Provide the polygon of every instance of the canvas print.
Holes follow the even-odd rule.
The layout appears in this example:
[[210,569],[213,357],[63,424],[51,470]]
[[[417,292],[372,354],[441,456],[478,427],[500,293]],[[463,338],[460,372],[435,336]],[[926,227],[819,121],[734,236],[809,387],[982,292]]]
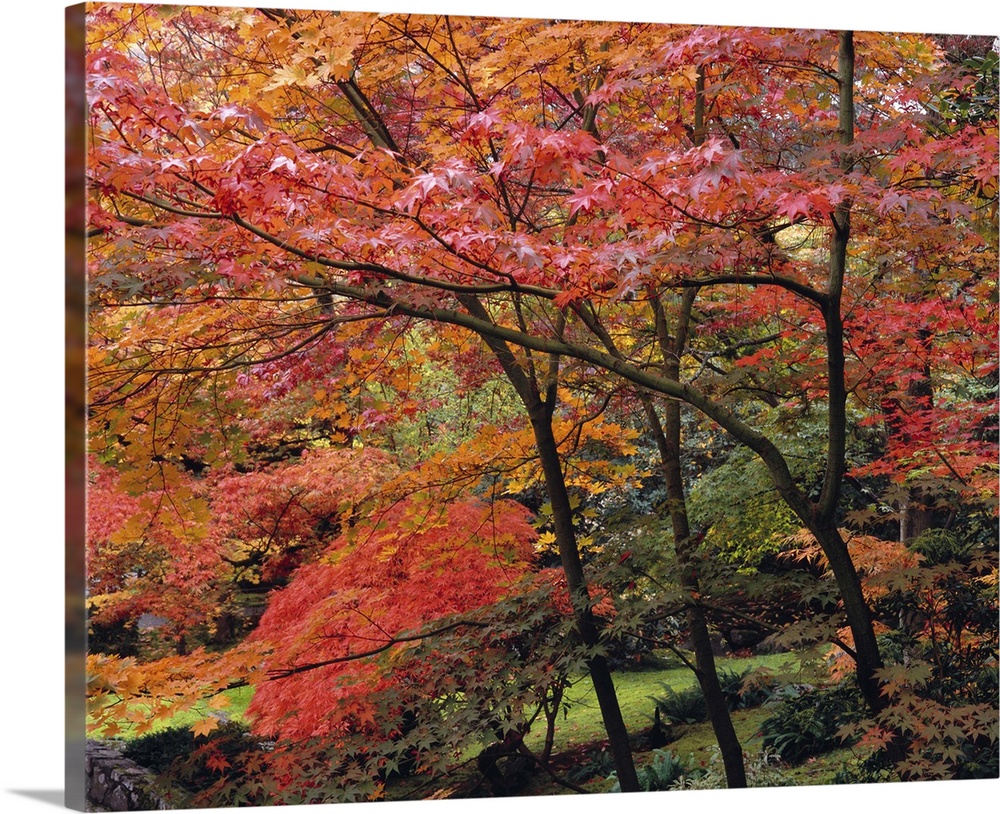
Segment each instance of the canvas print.
[[948,35],[266,8],[94,3],[69,9],[68,68],[71,263],[86,264],[69,289],[81,307],[68,335],[87,352],[76,492],[87,497],[70,554],[86,561],[70,591],[71,638],[87,651],[69,667],[70,707],[87,698],[67,733],[70,804],[93,811],[668,791],[677,806],[692,789],[998,778],[997,438],[998,44],[990,32]]

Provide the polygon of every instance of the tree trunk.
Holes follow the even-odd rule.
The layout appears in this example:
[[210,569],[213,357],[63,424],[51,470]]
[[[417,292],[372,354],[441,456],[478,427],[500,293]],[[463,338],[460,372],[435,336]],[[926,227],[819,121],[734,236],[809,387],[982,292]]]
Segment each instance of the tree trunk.
[[[565,574],[580,637],[585,646],[592,649],[599,644],[599,628],[591,610],[589,597],[572,520],[572,511],[548,409],[544,403],[540,402],[529,409],[538,455],[543,468],[546,489],[552,508],[553,519],[562,567]],[[588,659],[588,666],[601,712],[621,790],[625,792],[640,791],[627,731],[621,713],[610,669],[604,656],[597,654]]]
[[[879,691],[875,671],[883,666],[873,627],[870,612],[863,593],[860,578],[837,526],[837,511],[846,468],[847,417],[846,412],[847,397],[844,328],[841,309],[851,231],[851,200],[846,198],[838,203],[831,214],[832,226],[826,299],[822,306],[825,328],[828,395],[827,460],[822,489],[815,505],[798,490],[788,504],[814,535],[826,555],[840,591],[844,609],[853,636],[857,681],[867,703],[874,713],[883,709],[886,701]],[[836,160],[838,169],[845,174],[853,172],[855,159],[852,150],[855,129],[854,74],[855,55],[852,31],[839,33],[838,66],[838,139],[840,147]]]
[[[663,407],[664,417],[662,424],[649,395],[640,394],[648,423],[660,454],[676,556],[680,570],[681,587],[693,597],[685,609],[695,657],[696,676],[704,696],[709,717],[721,754],[729,788],[746,788],[747,782],[742,747],[733,725],[727,700],[719,682],[706,615],[696,599],[699,593],[699,579],[695,551],[700,541],[691,534],[681,462],[681,422],[680,401],[668,400]],[[665,377],[680,381],[680,361],[686,345],[691,313],[697,289],[690,289],[684,292],[673,335],[669,329],[666,313],[660,300],[652,298],[656,331],[663,359],[662,365]],[[700,80],[704,81],[703,73],[699,72]]]
[[869,608],[864,598],[860,579],[845,543],[833,518],[819,522],[811,522],[808,526],[824,551],[839,588],[844,609],[852,635],[858,685],[870,709],[875,713],[886,707],[886,698],[880,693],[878,680],[874,672],[883,666],[875,635]]
[[705,699],[709,717],[721,754],[729,788],[745,788],[747,784],[742,747],[732,722],[727,700],[719,682],[707,620],[704,611],[694,598],[700,592],[696,561],[693,556],[697,543],[690,530],[679,455],[680,445],[679,403],[669,401],[666,407],[666,432],[661,429],[659,420],[649,400],[645,399],[646,412],[660,451],[671,521],[674,546],[681,574],[680,581],[683,589],[693,596],[685,611],[695,657],[696,677]]
[[[504,340],[485,334],[479,334],[497,359],[526,410],[532,426],[538,459],[542,467],[545,485],[552,509],[554,526],[561,563],[567,583],[578,633],[584,645],[591,649],[599,645],[599,626],[593,614],[572,518],[572,511],[557,443],[552,428],[552,418],[557,396],[558,370],[558,356],[549,356],[543,399],[533,365],[523,369]],[[625,792],[638,792],[640,788],[627,731],[622,716],[609,666],[603,655],[595,654],[587,662],[597,698],[621,790]],[[474,296],[460,296],[460,301],[472,315],[488,321],[489,316],[481,302]]]
[[909,490],[903,499],[899,511],[900,521],[900,528],[899,541],[905,544],[911,543],[924,532],[933,527],[933,511],[922,502],[914,490]]
[[[905,395],[900,398],[883,398],[882,408],[888,435],[887,443],[891,452],[896,447],[906,448],[914,443],[912,428],[907,424],[911,415],[932,409],[934,397],[934,389],[929,360],[933,333],[927,326],[917,328],[916,338],[925,358],[917,371],[913,371],[913,377],[907,385]],[[907,487],[897,504],[899,515],[899,542],[910,543],[933,525],[933,513],[919,487]]]
[[[669,507],[675,551],[680,568],[682,587],[694,596],[698,591],[697,565],[693,555],[696,544],[690,532],[680,459],[681,443],[680,401],[670,399],[665,406],[665,425],[661,421],[648,392],[640,390],[638,396],[647,418],[647,424],[659,451]],[[695,673],[706,701],[706,705],[723,760],[729,788],[747,787],[742,748],[733,726],[727,703],[718,680],[706,616],[699,604],[693,600],[685,610],[695,655]],[[666,378],[679,384],[680,359],[687,342],[691,313],[698,290],[689,288],[683,295],[674,333],[671,337],[664,308],[654,291],[650,291],[650,301],[653,311],[656,336],[662,356],[662,369]],[[624,358],[611,336],[601,324],[594,312],[581,309],[577,313],[616,359]]]

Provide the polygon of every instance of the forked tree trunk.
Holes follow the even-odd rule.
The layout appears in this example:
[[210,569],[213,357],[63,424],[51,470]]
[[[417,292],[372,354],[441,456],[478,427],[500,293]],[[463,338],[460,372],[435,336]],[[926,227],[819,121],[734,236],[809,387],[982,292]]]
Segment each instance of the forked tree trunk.
[[[552,419],[557,394],[558,358],[551,357],[544,387],[545,399],[535,374],[522,368],[505,342],[492,336],[480,334],[501,366],[527,412],[533,431],[537,455],[542,468],[546,491],[552,508],[554,531],[572,605],[577,631],[583,644],[589,649],[594,649],[601,643],[599,626],[593,614],[572,518],[572,511],[557,443],[552,427]],[[595,653],[587,662],[601,713],[620,787],[623,792],[638,792],[640,788],[628,735],[622,716],[609,666],[603,654]],[[483,305],[474,296],[463,296],[459,299],[470,313],[482,319],[490,319]]]
[[[658,448],[667,493],[675,552],[681,571],[680,583],[693,597],[698,591],[698,579],[696,563],[693,556],[696,545],[690,532],[680,455],[681,445],[680,402],[673,399],[667,402],[665,408],[665,423],[661,421],[648,392],[639,391],[638,396],[646,415],[648,428]],[[691,602],[685,611],[694,648],[696,676],[705,698],[710,720],[722,755],[728,786],[732,788],[746,787],[746,777],[742,748],[732,723],[727,701],[719,683],[706,616],[697,602]],[[665,312],[655,293],[650,291],[656,334],[662,357],[662,367],[665,378],[679,383],[680,359],[686,345],[692,308],[698,290],[689,288],[683,295],[675,330],[671,336]],[[580,309],[578,314],[614,358],[624,359],[613,338],[591,311]]]
[[[705,699],[709,718],[719,747],[729,788],[746,788],[747,781],[742,747],[734,727],[727,700],[719,681],[707,619],[703,609],[694,599],[700,591],[695,551],[699,541],[691,534],[681,462],[682,436],[680,401],[669,400],[664,403],[662,424],[650,397],[643,395],[642,400],[648,423],[659,451],[667,496],[675,552],[680,570],[681,586],[692,598],[685,611],[695,657],[696,677]],[[670,330],[665,310],[658,299],[652,298],[657,336],[663,359],[662,364],[665,377],[680,381],[680,361],[687,342],[691,313],[697,290],[689,289],[683,295],[674,330]],[[699,71],[699,78],[703,85],[704,75]]]

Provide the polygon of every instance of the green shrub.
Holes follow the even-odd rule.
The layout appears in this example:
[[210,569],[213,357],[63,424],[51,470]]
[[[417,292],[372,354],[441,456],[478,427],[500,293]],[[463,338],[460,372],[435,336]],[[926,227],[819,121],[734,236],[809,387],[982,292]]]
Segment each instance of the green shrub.
[[864,716],[864,703],[859,691],[850,681],[826,689],[808,690],[785,698],[777,704],[775,712],[761,724],[762,748],[771,751],[787,763],[799,763],[808,757],[841,747],[845,743],[838,733],[842,726],[861,720]]
[[[785,775],[781,759],[775,754],[767,750],[763,750],[755,754],[744,753],[744,763],[748,787],[752,788],[786,786],[792,785],[792,780]],[[719,789],[728,787],[720,751],[717,746],[712,746],[712,753],[707,766],[690,770],[676,784],[676,789]]]
[[124,756],[141,766],[178,784],[188,791],[194,793],[206,790],[219,778],[219,773],[208,764],[209,758],[223,759],[230,765],[237,765],[241,755],[262,749],[261,743],[249,734],[249,730],[245,725],[235,722],[223,722],[209,736],[196,736],[188,727],[174,727],[139,737],[128,743],[123,752]]
[[753,671],[751,667],[740,672],[726,668],[718,672],[718,676],[721,688],[731,710],[755,708],[767,702],[772,697],[778,686],[777,682],[772,679],[746,681]]
[[125,757],[156,773],[161,774],[167,771],[176,759],[189,756],[195,749],[195,737],[188,727],[171,727],[161,731],[141,736],[127,743],[123,751]]
[[924,566],[931,566],[955,562],[962,562],[967,558],[973,546],[959,539],[957,535],[945,529],[927,529],[909,544],[910,548],[924,557]]
[[672,724],[683,723],[698,723],[707,719],[707,708],[703,693],[697,683],[678,692],[674,690],[668,684],[663,684],[665,695],[658,698],[652,698],[656,707],[665,721]]
[[583,756],[580,762],[572,766],[567,772],[567,779],[571,782],[577,784],[584,783],[596,777],[606,777],[613,773],[614,763],[610,752],[603,748],[590,751]]
[[[708,716],[707,706],[700,686],[695,684],[679,692],[673,690],[669,685],[663,684],[665,695],[661,697],[652,699],[663,718],[670,723],[697,723],[707,720]],[[751,672],[750,667],[741,672],[726,668],[718,671],[719,683],[730,710],[743,709],[759,706],[767,701],[773,695],[776,685],[772,682],[757,682],[747,683],[746,678]]]
[[[637,776],[642,791],[662,791],[667,790],[675,786],[685,774],[687,770],[682,761],[670,751],[655,749],[653,753],[653,761],[648,765],[637,767]],[[620,784],[616,781],[610,792],[620,792]],[[612,773],[611,778],[615,778],[616,774]]]

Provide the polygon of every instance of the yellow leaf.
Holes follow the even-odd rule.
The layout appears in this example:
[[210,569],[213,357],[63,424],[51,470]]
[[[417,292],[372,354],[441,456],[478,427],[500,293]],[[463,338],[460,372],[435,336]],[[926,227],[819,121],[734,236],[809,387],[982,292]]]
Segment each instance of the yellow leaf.
[[283,67],[276,70],[272,76],[271,81],[263,90],[268,91],[285,86],[294,85],[305,87],[311,87],[318,83],[319,80],[317,76],[308,74],[303,65],[295,65],[288,67]]
[[353,44],[348,44],[333,48],[329,51],[327,60],[326,71],[336,81],[346,81],[352,76],[354,64],[353,59]]

